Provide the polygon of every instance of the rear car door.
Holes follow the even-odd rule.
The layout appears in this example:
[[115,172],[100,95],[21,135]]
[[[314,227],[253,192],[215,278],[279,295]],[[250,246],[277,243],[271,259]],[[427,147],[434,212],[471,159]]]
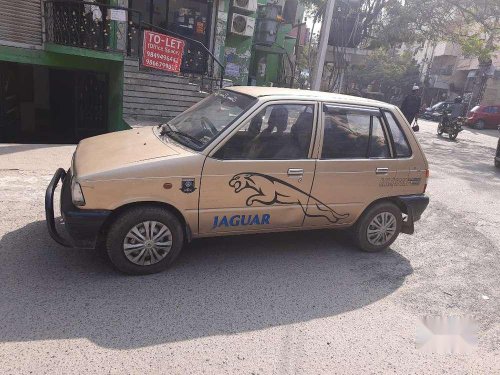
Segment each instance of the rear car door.
[[[368,204],[380,198],[392,195],[401,191],[398,187],[408,183],[410,176],[410,168],[406,159],[411,158],[411,149],[402,131],[390,112],[386,113],[375,107],[352,106],[325,103],[320,114],[319,130],[321,137],[315,177],[305,220],[305,226],[330,226],[352,224]],[[391,121],[394,128],[394,136],[390,135]]]
[[255,114],[241,124],[219,145],[211,151],[204,164],[200,190],[199,219],[200,235],[207,235],[232,232],[267,231],[274,229],[300,228],[303,223],[308,198],[314,176],[315,160],[311,157],[318,107],[315,101],[288,101],[273,101],[259,108]]
[[491,120],[490,125],[493,126],[500,125],[500,106],[492,106]]

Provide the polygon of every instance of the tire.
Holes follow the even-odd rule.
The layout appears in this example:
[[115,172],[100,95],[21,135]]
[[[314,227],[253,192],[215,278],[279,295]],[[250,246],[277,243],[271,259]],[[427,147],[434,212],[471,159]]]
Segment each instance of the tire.
[[456,132],[451,132],[447,135],[449,135],[449,139],[451,140],[455,140],[457,138],[458,134],[458,132],[454,131]]
[[[164,208],[152,206],[132,207],[117,217],[111,226],[107,236],[106,245],[109,258],[116,269],[124,273],[134,275],[141,275],[157,273],[165,270],[172,264],[181,251],[184,240],[184,232],[181,224],[175,215]],[[125,246],[130,248],[125,252]],[[160,235],[157,239],[153,238]]]
[[479,121],[475,123],[475,129],[479,130],[483,130],[485,127],[485,122],[483,120],[479,120]]
[[437,133],[438,135],[442,135],[443,133],[443,127],[441,123],[438,124]]
[[494,164],[496,168],[500,168],[500,161],[499,161],[495,159],[494,160]]
[[[386,201],[378,203],[367,209],[357,223],[355,229],[355,239],[360,249],[366,252],[377,252],[387,249],[397,238],[401,230],[402,224],[402,214],[400,209],[395,204]],[[386,240],[379,243],[373,240],[374,235],[372,234],[371,241],[368,234],[369,229],[372,231],[377,229],[372,222],[377,218],[385,217],[383,216],[394,219],[394,224],[391,237]]]

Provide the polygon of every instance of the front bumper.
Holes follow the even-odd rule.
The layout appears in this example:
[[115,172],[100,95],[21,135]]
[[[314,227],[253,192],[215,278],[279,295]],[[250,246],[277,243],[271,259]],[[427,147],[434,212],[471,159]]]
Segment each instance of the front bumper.
[[[46,191],[45,200],[46,221],[49,234],[56,242],[66,247],[95,248],[98,237],[104,223],[111,213],[109,210],[86,210],[80,209],[73,205],[71,197],[71,174],[66,172],[60,167],[55,173]],[[65,229],[69,235],[69,239],[62,237],[58,232],[56,228],[54,214],[54,192],[60,180],[63,180],[60,202],[62,216],[64,220]]]

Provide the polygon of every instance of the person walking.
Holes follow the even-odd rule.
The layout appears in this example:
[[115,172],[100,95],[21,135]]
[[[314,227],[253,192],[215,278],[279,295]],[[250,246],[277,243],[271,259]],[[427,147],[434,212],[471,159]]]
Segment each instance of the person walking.
[[409,123],[412,124],[413,121],[418,114],[420,110],[421,104],[421,99],[419,95],[419,87],[415,85],[412,89],[411,93],[405,97],[400,108],[403,114]]

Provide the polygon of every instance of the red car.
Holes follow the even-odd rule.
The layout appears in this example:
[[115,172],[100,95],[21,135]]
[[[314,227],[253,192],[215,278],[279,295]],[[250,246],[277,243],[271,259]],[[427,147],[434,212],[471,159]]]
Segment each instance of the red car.
[[481,105],[473,107],[467,115],[466,125],[477,128],[475,129],[493,128],[500,124],[500,105]]

